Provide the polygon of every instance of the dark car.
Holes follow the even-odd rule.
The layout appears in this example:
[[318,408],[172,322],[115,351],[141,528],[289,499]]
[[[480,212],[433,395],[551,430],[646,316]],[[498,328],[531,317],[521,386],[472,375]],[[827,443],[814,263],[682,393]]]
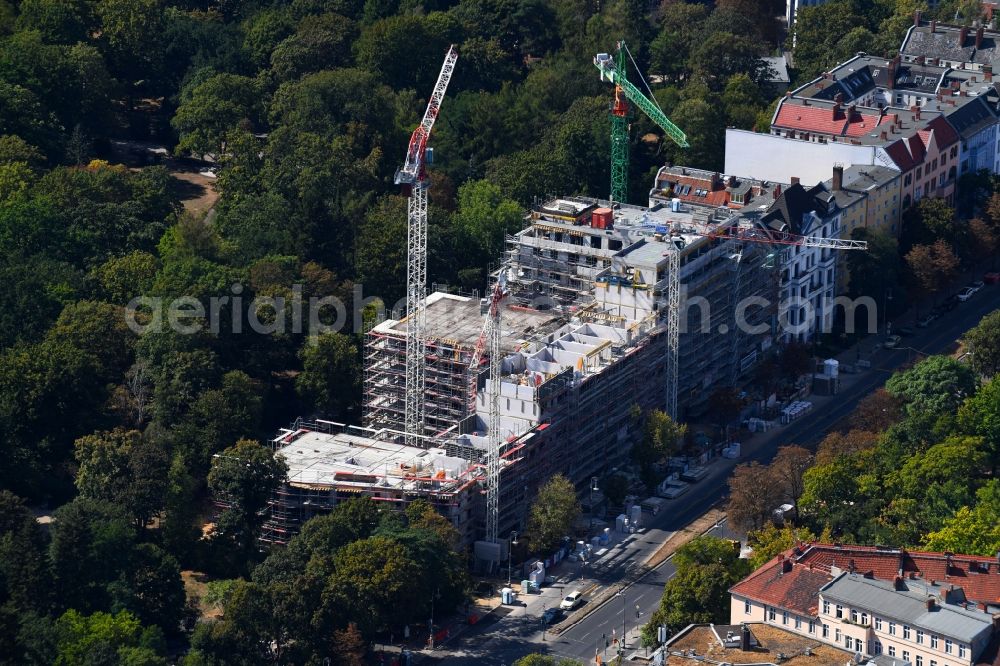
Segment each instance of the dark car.
[[907,327],[899,327],[901,328],[894,329],[895,333],[903,337],[911,337],[915,332],[913,328]]
[[544,624],[548,625],[554,623],[559,616],[560,612],[558,608],[553,607],[547,608],[543,611],[542,620]]

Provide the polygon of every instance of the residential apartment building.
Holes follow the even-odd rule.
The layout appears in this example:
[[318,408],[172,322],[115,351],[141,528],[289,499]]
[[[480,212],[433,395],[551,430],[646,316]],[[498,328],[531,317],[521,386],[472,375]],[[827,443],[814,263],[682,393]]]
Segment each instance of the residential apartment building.
[[780,554],[732,588],[731,623],[763,622],[866,656],[884,655],[911,666],[971,666],[1000,664],[1000,561],[996,558],[907,551],[889,548],[808,543]]

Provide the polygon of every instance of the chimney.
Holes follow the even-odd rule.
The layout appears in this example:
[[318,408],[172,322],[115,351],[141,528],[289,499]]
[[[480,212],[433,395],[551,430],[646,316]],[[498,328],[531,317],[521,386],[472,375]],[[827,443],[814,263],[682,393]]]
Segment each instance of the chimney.
[[962,26],[959,32],[958,43],[959,48],[963,48],[968,36],[968,26]]
[[929,596],[926,600],[926,608],[929,612],[934,609],[936,605],[936,601],[933,596]]
[[790,176],[790,184],[793,185],[798,185],[800,182],[800,178],[796,176],[792,176],[791,178]]
[[743,623],[741,626],[741,650],[745,651],[749,651],[751,648],[751,633],[747,624]]
[[900,591],[906,589],[903,577],[897,575],[894,579],[894,590]]
[[914,21],[913,25],[916,27],[919,27],[921,20],[922,13],[919,9],[914,11]]
[[[844,169],[842,165],[837,164],[833,166],[832,185],[832,189],[835,191],[840,191],[843,186],[843,173]],[[853,570],[854,563],[851,559],[851,569]]]
[[782,191],[782,187],[780,183],[776,184],[774,189],[772,193],[773,198],[778,199],[781,195]]
[[915,120],[919,121],[921,118],[921,114],[920,109],[919,107],[915,107],[915,116],[914,114]]
[[930,22],[930,32],[932,33],[936,33],[936,28],[937,22],[934,18]]
[[926,60],[925,56],[921,55],[918,55],[916,59],[917,64],[920,65],[924,65]]
[[978,50],[980,49],[984,34],[984,28],[981,24],[976,30],[975,35],[975,49]]
[[886,131],[882,130],[879,135],[881,141],[887,141],[888,136]]
[[[851,558],[848,563],[848,569],[851,574],[855,573],[856,568],[855,559]],[[835,167],[835,174],[836,172],[836,168],[838,167]],[[841,176],[842,174],[842,169],[841,171]],[[836,188],[834,189],[840,189],[838,188],[834,187]]]
[[900,55],[897,55],[889,61],[887,68],[887,86],[889,90],[894,90],[895,82],[900,62]]
[[984,81],[991,82],[993,77],[992,66],[991,64],[983,64],[983,73]]

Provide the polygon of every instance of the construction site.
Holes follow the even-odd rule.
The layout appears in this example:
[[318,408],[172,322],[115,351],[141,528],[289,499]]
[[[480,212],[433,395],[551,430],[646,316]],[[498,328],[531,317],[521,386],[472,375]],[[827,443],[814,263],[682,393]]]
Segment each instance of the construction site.
[[[733,189],[742,207],[662,195],[666,188],[658,178],[648,207],[626,204],[629,103],[642,110],[680,146],[687,140],[654,103],[625,79],[625,46],[614,56],[599,54],[594,60],[602,78],[616,85],[612,113],[611,198],[559,197],[536,205],[526,214],[522,230],[509,237],[485,298],[426,290],[427,202],[426,145],[458,55],[448,52],[422,123],[414,133],[397,179],[408,198],[406,311],[377,324],[364,335],[363,428],[301,423],[274,439],[275,450],[289,462],[289,480],[274,499],[268,539],[281,544],[309,516],[329,510],[337,501],[360,493],[399,506],[415,498],[429,499],[455,526],[479,559],[494,564],[504,557],[502,536],[525,527],[530,502],[541,485],[560,472],[580,488],[624,465],[643,428],[642,415],[659,409],[681,422],[703,416],[715,390],[737,388],[776,339],[781,268],[791,247],[839,247],[837,239],[795,237],[794,230],[769,224],[765,217],[782,190],[779,184],[755,182],[743,192],[730,177],[712,177]],[[754,308],[742,305],[754,296]]]

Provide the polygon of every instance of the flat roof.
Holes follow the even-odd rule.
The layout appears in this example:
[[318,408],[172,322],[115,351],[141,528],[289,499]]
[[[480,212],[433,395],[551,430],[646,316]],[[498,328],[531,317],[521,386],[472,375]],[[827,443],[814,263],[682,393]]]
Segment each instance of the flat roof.
[[[738,645],[728,648],[724,644],[728,631],[739,637],[741,628],[729,626],[695,625],[667,643],[668,654],[667,663],[676,666],[690,666],[696,663],[705,663],[706,659],[729,664],[760,664],[765,663],[801,666],[843,666],[854,656],[851,652],[830,646],[808,637],[765,624],[752,623],[748,625],[756,644],[744,652]],[[674,653],[678,651],[685,651],[685,657]],[[691,650],[695,651],[693,656],[686,656]],[[784,656],[780,660],[779,653]]]
[[[427,297],[425,313],[425,335],[431,339],[445,342],[452,346],[475,347],[483,329],[484,317],[478,299],[435,291]],[[536,310],[512,304],[508,298],[502,303],[501,327],[502,331],[501,348],[507,353],[519,350],[523,343],[554,331],[567,323],[565,315],[553,310]],[[406,318],[398,320],[386,319],[372,330],[376,332],[406,335]]]
[[275,451],[284,458],[288,466],[288,483],[295,485],[368,488],[375,487],[418,489],[422,482],[440,484],[440,490],[447,491],[466,481],[471,466],[468,460],[447,455],[443,448],[418,448],[346,433],[326,433],[307,430],[298,430],[283,434],[277,441],[288,442]]

